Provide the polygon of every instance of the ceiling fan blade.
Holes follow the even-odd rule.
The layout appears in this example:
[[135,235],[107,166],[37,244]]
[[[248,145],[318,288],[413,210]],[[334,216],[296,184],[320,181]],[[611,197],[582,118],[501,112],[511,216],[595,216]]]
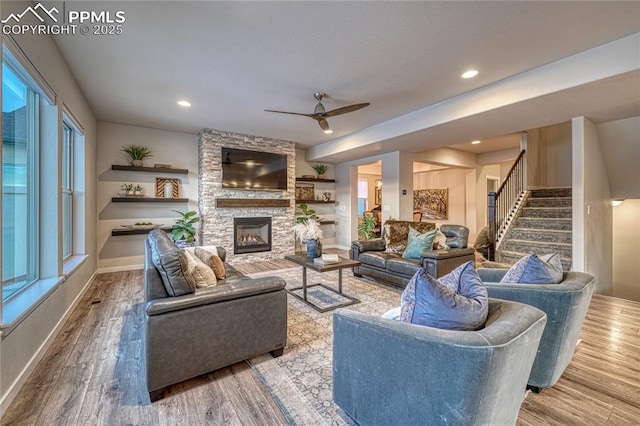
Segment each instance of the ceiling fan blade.
[[263,111],[270,112],[286,114],[297,115],[310,117],[316,119],[316,114],[298,113],[294,112],[280,111],[274,110],[265,110]]
[[370,105],[370,103],[362,103],[358,104],[355,104],[335,109],[322,114],[323,117],[331,117],[351,112],[361,109]]

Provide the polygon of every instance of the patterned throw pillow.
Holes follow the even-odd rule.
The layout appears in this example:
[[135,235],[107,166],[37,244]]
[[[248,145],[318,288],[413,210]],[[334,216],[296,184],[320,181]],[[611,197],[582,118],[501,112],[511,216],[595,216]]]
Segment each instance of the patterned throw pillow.
[[199,288],[203,288],[216,285],[217,281],[216,277],[212,269],[208,266],[194,254],[190,251],[185,251],[188,263],[187,267],[189,273],[195,281],[196,287]]
[[410,226],[414,228],[419,232],[422,233],[435,229],[435,224],[428,222],[416,222],[393,220],[387,220],[383,226],[383,235],[385,242],[385,248],[387,252],[397,253],[399,254],[403,253],[407,246],[409,230]]
[[532,253],[518,260],[507,272],[500,281],[502,283],[517,283],[540,284],[556,284],[561,282],[563,278],[563,272],[559,254],[555,253],[538,257],[536,254]]
[[409,230],[407,245],[402,257],[409,259],[419,259],[421,255],[424,251],[432,250],[433,246],[433,242],[437,232],[435,229],[424,233],[420,233],[411,226]]
[[410,281],[402,294],[400,320],[406,322],[443,329],[454,330],[476,330],[483,327],[488,314],[488,295],[480,277],[474,268],[473,261],[465,263],[438,280],[429,275],[424,268],[419,269]]
[[215,275],[218,280],[222,280],[226,278],[226,272],[224,264],[220,257],[216,254],[211,252],[210,250],[199,247],[195,247],[195,255],[203,261],[207,265],[212,269]]
[[436,238],[435,236],[433,248],[435,250],[447,250],[450,248],[447,244],[447,239],[446,235],[443,234],[440,229],[437,229]]

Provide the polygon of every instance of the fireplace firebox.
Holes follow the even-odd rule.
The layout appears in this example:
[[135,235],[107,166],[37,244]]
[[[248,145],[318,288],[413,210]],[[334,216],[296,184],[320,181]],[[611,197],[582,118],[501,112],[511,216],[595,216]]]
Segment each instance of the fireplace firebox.
[[271,251],[272,247],[272,222],[271,217],[248,217],[246,218],[234,218],[234,254],[252,253],[257,252]]

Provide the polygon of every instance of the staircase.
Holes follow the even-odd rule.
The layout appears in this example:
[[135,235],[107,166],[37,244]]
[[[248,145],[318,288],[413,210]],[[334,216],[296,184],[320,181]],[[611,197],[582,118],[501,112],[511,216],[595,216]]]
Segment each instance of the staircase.
[[564,271],[570,270],[572,261],[572,199],[571,188],[548,188],[531,190],[504,237],[498,245],[496,253],[499,262],[512,264],[524,256],[532,252],[539,255],[551,253],[560,253]]

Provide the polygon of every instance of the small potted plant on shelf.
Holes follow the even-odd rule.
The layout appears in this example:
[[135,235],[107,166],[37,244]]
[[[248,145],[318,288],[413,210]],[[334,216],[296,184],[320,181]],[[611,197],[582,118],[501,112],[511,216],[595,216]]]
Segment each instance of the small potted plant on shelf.
[[323,164],[319,164],[321,165],[314,165],[313,168],[316,172],[318,176],[316,176],[320,179],[323,179],[325,174],[328,170],[328,166]]
[[136,196],[140,196],[142,195],[142,191],[143,189],[141,185],[137,184],[133,189],[134,191],[134,195]]
[[121,189],[120,194],[124,196],[133,195],[134,191],[133,190],[133,185],[131,184],[123,184],[121,187]]
[[297,238],[302,244],[306,244],[307,250],[307,258],[312,259],[322,256],[322,245],[319,238],[322,238],[323,234],[320,224],[317,218],[313,213],[304,217],[298,217],[297,222],[292,228]]
[[121,151],[127,154],[131,159],[131,166],[138,167],[142,167],[144,159],[152,156],[151,150],[148,147],[140,145],[133,145],[133,144],[122,147]]
[[196,230],[193,225],[199,221],[196,211],[189,211],[184,213],[176,210],[172,210],[180,215],[180,218],[176,220],[171,230],[172,238],[178,247],[183,248],[193,246],[195,245],[195,238]]

